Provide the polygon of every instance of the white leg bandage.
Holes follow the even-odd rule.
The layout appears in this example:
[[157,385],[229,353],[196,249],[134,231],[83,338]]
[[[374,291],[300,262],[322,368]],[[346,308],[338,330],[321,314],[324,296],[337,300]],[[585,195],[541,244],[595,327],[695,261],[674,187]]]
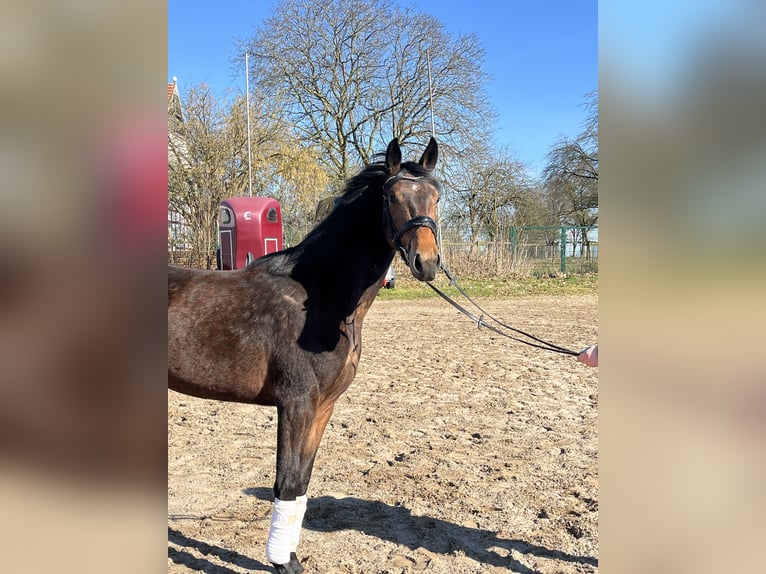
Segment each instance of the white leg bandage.
[[294,535],[293,536],[291,552],[296,552],[299,543],[302,530],[302,524],[307,506],[307,495],[296,497],[296,506],[297,528],[293,531]]
[[303,495],[292,501],[283,501],[275,498],[269,535],[266,548],[268,560],[275,564],[287,564],[290,560],[290,554],[296,551],[300,538],[302,522],[306,510],[307,496]]

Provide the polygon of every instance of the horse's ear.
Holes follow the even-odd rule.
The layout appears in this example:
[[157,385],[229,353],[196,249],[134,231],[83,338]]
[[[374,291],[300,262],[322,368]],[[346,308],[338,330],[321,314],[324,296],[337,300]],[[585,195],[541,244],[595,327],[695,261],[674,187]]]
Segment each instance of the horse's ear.
[[386,165],[389,169],[390,175],[394,175],[399,172],[402,157],[401,150],[399,145],[398,138],[394,138],[388,145],[386,153]]
[[437,162],[438,156],[438,145],[434,137],[431,137],[429,142],[419,162],[419,163],[426,171],[432,171]]

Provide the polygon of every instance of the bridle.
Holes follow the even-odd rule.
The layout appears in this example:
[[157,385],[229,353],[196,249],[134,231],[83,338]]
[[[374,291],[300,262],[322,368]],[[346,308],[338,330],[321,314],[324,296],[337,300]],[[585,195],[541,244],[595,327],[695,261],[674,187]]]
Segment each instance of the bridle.
[[[389,226],[393,232],[392,237],[392,241],[395,247],[402,257],[405,263],[409,266],[409,250],[403,245],[402,240],[403,235],[409,231],[421,227],[425,227],[431,230],[438,243],[437,223],[431,218],[424,215],[417,216],[407,221],[397,230],[394,225],[390,210],[389,200],[387,190],[395,183],[401,180],[417,182],[426,178],[426,176],[414,176],[397,174],[388,178],[383,184],[384,213],[386,213]],[[414,233],[410,237],[410,243],[411,243]]]

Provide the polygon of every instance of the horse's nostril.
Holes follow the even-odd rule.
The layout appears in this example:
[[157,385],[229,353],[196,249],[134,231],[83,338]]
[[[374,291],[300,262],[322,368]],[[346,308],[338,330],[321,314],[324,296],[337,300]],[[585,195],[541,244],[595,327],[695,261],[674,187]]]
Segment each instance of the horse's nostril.
[[423,269],[421,257],[419,253],[415,256],[414,262],[414,266],[415,270],[419,273],[423,273]]

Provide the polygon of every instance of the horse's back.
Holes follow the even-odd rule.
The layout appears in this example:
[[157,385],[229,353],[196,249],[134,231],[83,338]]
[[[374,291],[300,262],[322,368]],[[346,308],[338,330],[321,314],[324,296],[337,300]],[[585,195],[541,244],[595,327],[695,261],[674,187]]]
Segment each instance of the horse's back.
[[274,306],[263,303],[273,300],[273,280],[268,272],[249,270],[221,271],[211,271],[182,268],[168,265],[168,307],[169,321],[185,320],[193,322],[198,329],[204,326],[209,327],[211,323],[234,326],[243,326],[249,322],[254,327],[252,319],[266,317]]
[[168,304],[169,306],[176,295],[187,287],[193,278],[200,273],[199,271],[172,265],[168,265]]
[[253,282],[245,278],[242,270],[232,271],[217,271],[193,269],[168,265],[168,305],[189,305],[206,307],[210,305],[214,306],[237,299],[244,302],[248,295],[252,295]]

